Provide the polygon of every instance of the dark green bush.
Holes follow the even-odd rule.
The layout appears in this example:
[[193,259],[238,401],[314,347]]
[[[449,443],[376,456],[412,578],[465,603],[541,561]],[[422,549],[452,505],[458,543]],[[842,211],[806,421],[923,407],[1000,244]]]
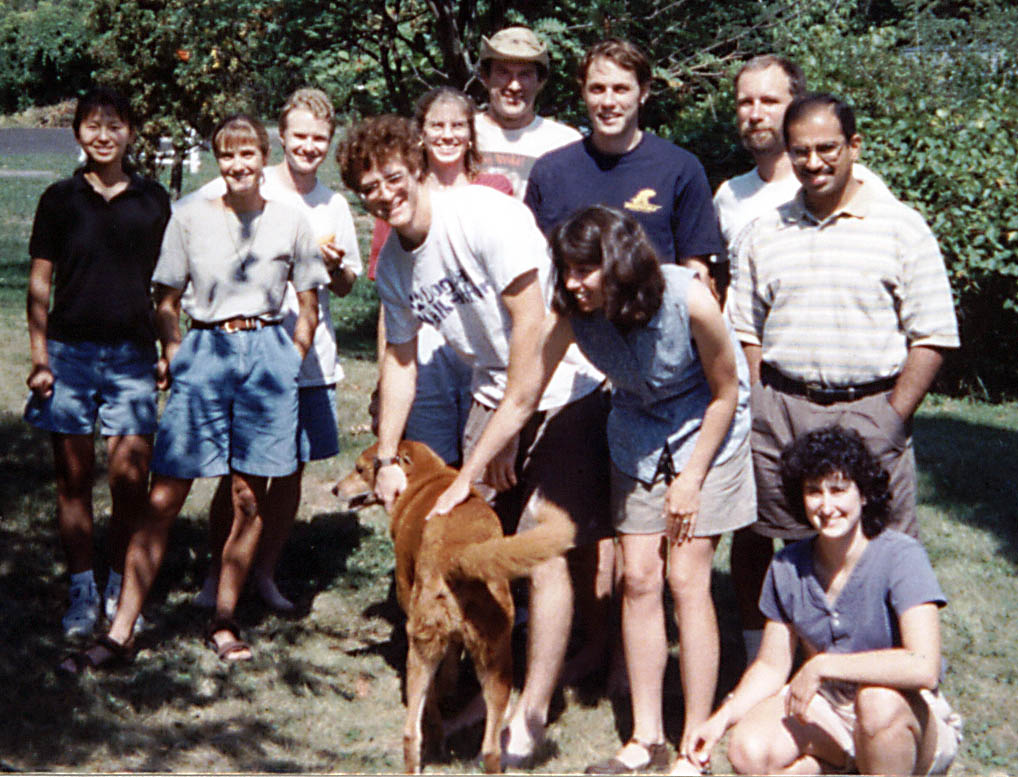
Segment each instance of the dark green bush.
[[93,66],[88,52],[89,39],[85,26],[86,5],[77,2],[63,3],[40,2],[34,10],[12,11],[0,4],[0,112],[9,113],[35,105],[47,105],[75,95],[87,86]]

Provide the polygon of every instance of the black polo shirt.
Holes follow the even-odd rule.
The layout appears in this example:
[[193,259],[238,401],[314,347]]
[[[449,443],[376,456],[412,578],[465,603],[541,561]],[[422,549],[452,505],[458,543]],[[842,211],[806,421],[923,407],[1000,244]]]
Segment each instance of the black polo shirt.
[[48,320],[47,337],[61,341],[114,342],[128,339],[151,344],[155,336],[150,286],[151,276],[160,251],[163,232],[170,215],[169,197],[163,187],[154,181],[132,174],[127,188],[108,202],[90,186],[80,169],[70,178],[59,181],[46,189],[38,204],[29,245],[30,257],[53,262],[53,300]]

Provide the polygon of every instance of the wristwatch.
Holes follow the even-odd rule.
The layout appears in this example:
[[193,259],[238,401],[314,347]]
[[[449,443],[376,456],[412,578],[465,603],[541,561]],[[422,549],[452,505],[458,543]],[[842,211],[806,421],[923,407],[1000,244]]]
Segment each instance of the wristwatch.
[[381,468],[388,466],[397,464],[399,460],[398,456],[382,457],[375,456],[373,460],[373,470],[376,475]]

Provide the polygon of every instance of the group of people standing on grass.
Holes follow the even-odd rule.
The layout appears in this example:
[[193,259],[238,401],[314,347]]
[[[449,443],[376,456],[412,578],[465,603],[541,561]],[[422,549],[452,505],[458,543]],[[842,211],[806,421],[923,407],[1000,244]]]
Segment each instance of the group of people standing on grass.
[[[73,177],[49,187],[40,200],[30,244],[29,326],[32,346],[31,396],[25,418],[52,434],[56,463],[59,527],[71,569],[70,606],[62,621],[67,636],[89,636],[102,613],[110,624],[107,635],[63,664],[70,671],[129,660],[132,634],[166,549],[169,530],[196,477],[221,477],[210,511],[211,571],[197,602],[216,611],[206,632],[209,643],[223,660],[236,661],[253,656],[232,616],[249,572],[260,595],[274,610],[294,609],[274,584],[275,566],[298,509],[303,462],[331,457],[339,451],[334,385],[341,376],[327,295],[348,293],[361,268],[352,216],[344,198],[317,182],[316,172],[327,154],[334,130],[333,106],[321,90],[298,89],[285,104],[278,125],[285,161],[269,168],[270,138],[259,120],[245,115],[228,116],[212,133],[212,147],[222,176],[175,205],[172,214],[165,191],[132,171],[127,155],[136,125],[126,98],[100,87],[79,100],[73,126],[87,162]],[[97,416],[110,450],[111,523],[106,550],[110,571],[101,597],[93,574],[91,494],[95,468],[92,437]],[[157,388],[170,391],[161,418],[156,419]],[[187,313],[190,328],[183,336],[180,313]]]
[[[640,128],[640,109],[651,96],[652,66],[636,45],[616,38],[593,45],[579,63],[578,80],[592,129],[588,136],[536,114],[535,101],[550,72],[547,46],[527,29],[514,26],[482,40],[478,71],[489,100],[482,114],[463,93],[442,87],[423,96],[415,119],[379,115],[354,124],[336,149],[343,181],[377,220],[370,269],[380,296],[376,493],[390,507],[406,483],[394,455],[403,435],[428,443],[461,472],[434,509],[446,513],[476,487],[484,488],[510,532],[532,526],[557,511],[576,523],[575,548],[535,569],[530,578],[526,679],[503,735],[503,760],[511,768],[531,762],[545,733],[551,699],[560,679],[603,667],[610,650],[611,590],[620,586],[622,648],[632,705],[632,736],[612,758],[590,765],[588,773],[703,772],[720,737],[734,725],[728,757],[739,772],[942,772],[949,766],[958,743],[958,719],[941,696],[938,608],[946,603],[918,540],[910,419],[958,334],[944,264],[928,226],[857,161],[861,144],[851,107],[833,95],[807,95],[801,70],[780,56],[755,57],[734,78],[738,127],[757,167],[711,193],[702,167],[693,155]],[[332,109],[303,89],[288,101],[279,124],[286,162],[264,171],[269,142],[259,122],[242,115],[223,122],[211,139],[222,177],[177,206],[170,222],[166,194],[122,165],[133,123],[122,103],[80,103],[74,130],[88,157],[84,170],[44,194],[33,232],[29,314],[33,359],[29,420],[53,432],[61,529],[73,577],[66,627],[92,628],[75,603],[100,601],[91,572],[91,434],[97,412],[109,443],[113,497],[107,635],[65,664],[71,670],[129,660],[132,630],[165,550],[167,532],[195,477],[225,476],[212,508],[213,566],[199,599],[216,605],[207,638],[225,661],[252,657],[231,615],[250,570],[265,601],[281,610],[290,605],[273,583],[273,567],[299,503],[300,462],[335,454],[335,348],[325,291],[347,293],[360,266],[345,203],[314,180],[332,135]],[[721,648],[709,581],[714,551],[725,531],[734,531],[732,570],[747,649],[747,672],[712,715]],[[685,721],[674,759],[665,740],[662,704],[667,645],[662,594],[666,580],[675,604]],[[112,322],[89,319],[111,309],[84,304],[70,328],[75,280],[84,285],[132,283],[134,307]],[[156,436],[151,490],[146,479],[155,419],[154,381],[171,390]],[[586,632],[577,655],[566,663],[574,605]],[[116,217],[145,236],[126,245]],[[336,220],[314,219],[321,202],[334,203]],[[143,197],[153,205],[141,215],[122,206]],[[154,267],[154,326],[146,276]],[[47,323],[50,276],[56,270],[56,293]],[[772,537],[798,541],[773,555]],[[124,255],[138,267],[114,279]],[[155,334],[164,348],[153,376]],[[181,339],[180,310],[192,324]]]

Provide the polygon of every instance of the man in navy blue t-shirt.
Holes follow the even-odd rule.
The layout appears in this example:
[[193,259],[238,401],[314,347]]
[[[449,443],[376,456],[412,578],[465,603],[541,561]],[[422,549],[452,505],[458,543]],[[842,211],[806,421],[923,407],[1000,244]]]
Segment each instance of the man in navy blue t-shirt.
[[580,66],[582,90],[593,132],[589,137],[542,156],[532,169],[525,200],[545,233],[577,209],[597,203],[622,209],[640,221],[663,261],[684,263],[698,272],[706,283],[711,256],[722,254],[722,244],[713,207],[712,196],[702,165],[692,154],[659,137],[639,129],[639,110],[648,97],[652,70],[644,53],[627,41],[612,39],[594,45],[586,54]]

